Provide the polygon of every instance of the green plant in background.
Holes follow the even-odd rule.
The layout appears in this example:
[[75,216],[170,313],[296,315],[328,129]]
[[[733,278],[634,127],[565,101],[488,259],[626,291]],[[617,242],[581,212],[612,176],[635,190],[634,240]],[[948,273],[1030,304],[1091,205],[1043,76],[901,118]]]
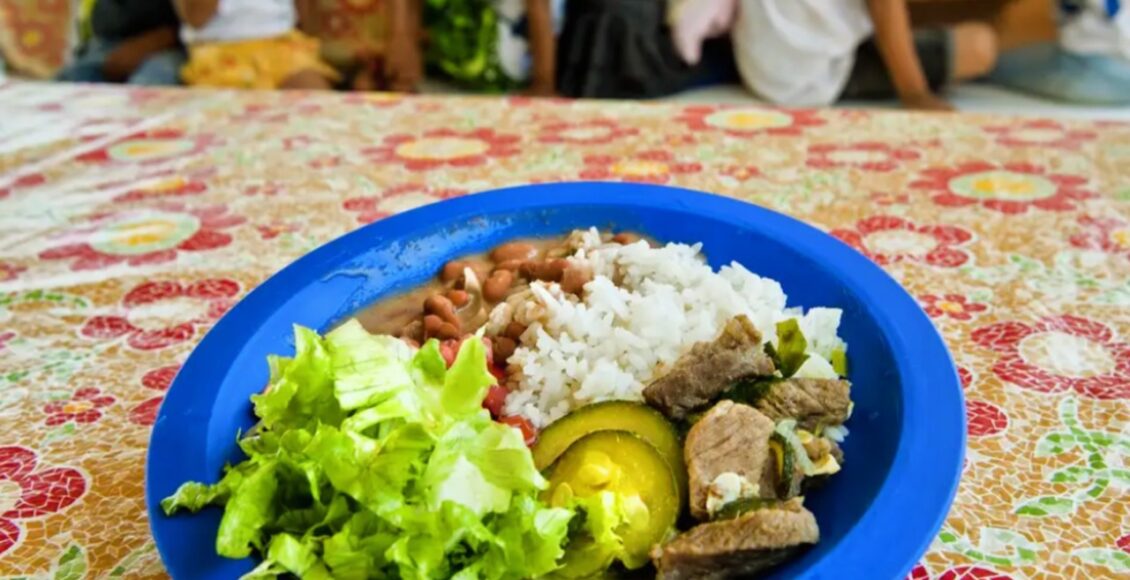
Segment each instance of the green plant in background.
[[1106,456],[1130,454],[1130,439],[1118,433],[1084,429],[1078,420],[1078,399],[1068,396],[1059,405],[1060,421],[1067,430],[1047,433],[1037,442],[1036,457],[1058,456],[1078,448],[1085,457],[1068,466],[1056,470],[1047,475],[1048,482],[1081,486],[1073,493],[1043,496],[1023,501],[1016,509],[1016,514],[1034,517],[1073,514],[1081,504],[1097,499],[1109,486],[1124,487],[1130,486],[1130,470],[1121,468],[1121,460],[1109,463]]
[[425,59],[428,65],[458,82],[474,89],[495,92],[503,92],[517,87],[518,83],[506,75],[501,67],[498,55],[498,17],[492,2],[488,0],[427,0],[424,11],[424,24],[428,38]]

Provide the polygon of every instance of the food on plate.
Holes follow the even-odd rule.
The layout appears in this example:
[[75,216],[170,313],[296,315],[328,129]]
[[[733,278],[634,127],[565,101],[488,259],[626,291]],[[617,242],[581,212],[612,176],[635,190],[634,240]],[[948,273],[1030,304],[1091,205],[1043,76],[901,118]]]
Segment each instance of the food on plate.
[[[615,557],[631,570],[647,564],[651,548],[673,532],[680,506],[674,471],[654,447],[634,434],[624,431],[606,430],[586,435],[569,447],[548,471],[549,487],[542,495],[552,506],[568,506],[574,498],[584,499],[606,494],[601,502],[617,502],[620,506],[622,524],[615,529],[621,541],[604,547],[606,554],[586,553],[584,560],[601,559],[604,569]],[[562,573],[570,576],[570,566],[564,566]],[[568,545],[566,562],[575,560],[568,557]]]
[[797,420],[801,426],[811,431],[820,425],[840,425],[847,420],[851,410],[850,388],[847,382],[839,379],[817,379],[792,378],[769,383],[754,403],[757,409],[775,421],[791,418]]
[[787,560],[804,546],[817,543],[819,536],[819,529],[814,516],[803,506],[798,498],[790,501],[765,504],[760,502],[756,508],[733,517],[699,525],[660,547],[655,548],[652,555],[658,571],[657,577],[664,580],[699,579],[717,579],[749,576]]
[[776,369],[770,357],[764,352],[761,334],[746,315],[739,315],[726,322],[720,335],[712,341],[695,343],[688,352],[682,355],[670,369],[656,379],[643,390],[644,399],[650,404],[676,419],[684,418],[688,412],[701,407],[715,399],[740,379],[772,376]]
[[169,515],[213,505],[225,508],[215,543],[219,555],[236,558],[259,556],[254,575],[349,578],[590,578],[654,565],[662,578],[724,578],[756,573],[818,541],[819,529],[802,496],[843,468],[843,443],[852,409],[847,373],[847,345],[838,337],[839,309],[788,307],[781,285],[733,263],[714,270],[705,262],[699,245],[660,244],[631,233],[603,233],[592,228],[549,240],[518,240],[443,264],[435,281],[368,307],[325,336],[297,327],[294,358],[270,357],[271,385],[252,400],[259,423],[238,442],[248,459],[227,468],[218,484],[186,483],[161,504]]
[[551,466],[563,452],[584,436],[597,431],[616,430],[628,431],[652,445],[662,456],[675,474],[681,497],[685,497],[687,476],[683,458],[683,443],[671,422],[655,409],[639,403],[620,401],[609,401],[582,407],[551,424],[540,433],[532,451],[536,466],[541,470]]
[[709,410],[687,433],[685,445],[690,493],[689,506],[692,515],[701,520],[707,520],[724,505],[737,500],[752,497],[773,497],[777,476],[774,457],[769,447],[769,439],[774,434],[775,423],[750,406],[722,400]]

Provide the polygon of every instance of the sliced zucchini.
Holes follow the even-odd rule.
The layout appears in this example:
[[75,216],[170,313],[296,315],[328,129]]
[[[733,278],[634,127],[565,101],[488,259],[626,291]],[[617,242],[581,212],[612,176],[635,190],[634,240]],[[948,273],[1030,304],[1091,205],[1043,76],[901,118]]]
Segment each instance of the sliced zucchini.
[[[637,514],[615,531],[623,541],[624,553],[618,556],[627,568],[635,569],[648,563],[651,548],[664,540],[674,527],[680,508],[675,475],[667,461],[654,446],[635,434],[627,431],[598,431],[581,437],[566,450],[551,467],[548,474],[549,486],[543,493],[544,500],[551,504],[563,495],[584,498],[602,491],[611,491],[624,498],[638,498],[646,513]],[[575,559],[585,560],[583,546],[578,546],[580,554],[571,556],[568,549],[564,561],[566,565]]]
[[683,459],[683,444],[674,427],[659,411],[645,404],[621,401],[610,401],[585,406],[556,421],[539,433],[539,438],[532,451],[535,464],[539,470],[544,470],[555,462],[574,442],[591,433],[607,430],[618,430],[633,433],[656,448],[675,474],[678,487],[678,498],[681,503],[686,496],[687,474]]
[[798,472],[796,461],[796,452],[794,448],[780,433],[775,432],[770,437],[769,446],[774,458],[775,479],[776,483],[774,492],[779,499],[789,499],[799,494],[800,490],[800,485],[802,478]]

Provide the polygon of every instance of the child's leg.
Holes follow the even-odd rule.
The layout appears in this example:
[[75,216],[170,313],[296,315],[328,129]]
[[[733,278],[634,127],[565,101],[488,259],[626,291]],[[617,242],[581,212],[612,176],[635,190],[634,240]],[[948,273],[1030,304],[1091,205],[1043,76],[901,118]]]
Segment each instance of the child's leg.
[[1062,101],[1096,105],[1118,105],[1130,103],[1130,62],[1097,55],[1078,55],[1063,51],[1057,44],[1047,43],[1024,47],[1003,53],[999,64],[990,77],[991,81],[1012,89]]
[[153,54],[144,60],[138,68],[128,79],[128,84],[150,86],[164,86],[181,84],[180,72],[186,62],[187,58],[183,50],[179,49],[164,50]]
[[[991,70],[997,59],[995,33],[987,25],[976,23],[966,23],[947,29],[923,29],[914,31],[914,47],[922,66],[923,73],[931,91],[937,91],[952,81],[962,81],[983,76]],[[898,97],[893,81],[874,41],[870,39],[858,48],[855,63],[847,84],[841,94],[840,99],[888,99]]]
[[952,44],[950,81],[965,81],[985,76],[993,69],[998,57],[998,52],[996,34],[990,26],[980,23],[961,23],[950,29]]

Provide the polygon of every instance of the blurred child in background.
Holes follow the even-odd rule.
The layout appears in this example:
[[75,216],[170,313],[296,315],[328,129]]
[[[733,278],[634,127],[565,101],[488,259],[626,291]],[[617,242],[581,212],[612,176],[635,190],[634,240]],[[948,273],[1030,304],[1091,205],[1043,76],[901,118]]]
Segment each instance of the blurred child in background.
[[[775,104],[797,106],[825,106],[842,99],[882,99],[898,97],[908,109],[949,110],[953,108],[934,94],[947,84],[980,77],[992,69],[996,59],[995,33],[986,25],[974,23],[960,24],[951,28],[912,31],[906,0],[740,0],[731,34],[736,60],[744,83],[754,94]],[[697,0],[707,5],[713,0]]]
[[180,70],[186,59],[177,37],[178,19],[170,0],[84,0],[81,5],[81,24],[83,40],[73,62],[61,70],[57,76],[59,80],[78,82],[126,82],[139,85],[174,85],[180,83]]
[[1003,54],[991,80],[1008,87],[1054,99],[1092,105],[1117,105],[1130,104],[1130,8],[1119,0],[1059,0],[1060,34],[1058,43],[1047,43],[1024,47]]
[[185,84],[198,86],[267,89],[329,89],[338,78],[338,73],[319,58],[319,41],[298,31],[300,14],[308,11],[307,0],[276,0],[174,0],[183,24],[179,33],[188,50],[189,59],[181,74]]

